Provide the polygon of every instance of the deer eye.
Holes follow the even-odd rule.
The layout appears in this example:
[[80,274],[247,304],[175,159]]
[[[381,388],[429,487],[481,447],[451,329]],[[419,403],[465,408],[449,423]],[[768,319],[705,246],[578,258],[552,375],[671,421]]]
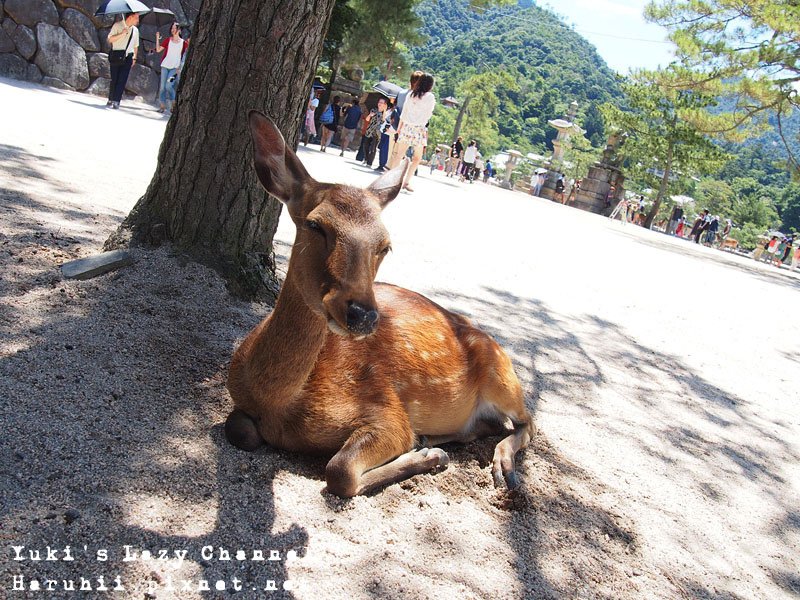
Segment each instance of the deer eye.
[[379,256],[385,256],[392,250],[391,245],[386,245],[386,246],[382,248],[379,252]]
[[307,220],[305,223],[306,227],[311,231],[324,236],[324,231],[322,227],[318,222],[311,220]]

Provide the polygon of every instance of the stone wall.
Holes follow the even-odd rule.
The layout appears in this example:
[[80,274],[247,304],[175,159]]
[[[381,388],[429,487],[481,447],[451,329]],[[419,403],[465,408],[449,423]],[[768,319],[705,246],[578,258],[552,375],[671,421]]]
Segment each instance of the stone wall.
[[[115,17],[93,17],[102,0],[0,0],[0,75],[62,89],[83,91],[104,97],[108,95],[110,71],[107,55],[110,47],[106,39]],[[156,30],[153,26],[140,25],[141,40],[137,64],[133,67],[126,86],[126,93],[131,97],[140,96],[151,103],[158,93],[160,56],[144,54],[144,47],[153,48]],[[146,5],[173,10],[179,23],[190,24],[196,19],[199,3],[195,0],[144,0]]]

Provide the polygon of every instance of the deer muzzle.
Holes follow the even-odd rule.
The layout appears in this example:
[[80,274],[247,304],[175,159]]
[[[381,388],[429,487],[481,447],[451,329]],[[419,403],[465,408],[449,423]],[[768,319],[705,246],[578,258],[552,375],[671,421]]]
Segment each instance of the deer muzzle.
[[376,330],[379,319],[379,314],[377,310],[363,305],[357,302],[351,301],[348,305],[346,313],[346,323],[348,331],[355,335],[370,335]]

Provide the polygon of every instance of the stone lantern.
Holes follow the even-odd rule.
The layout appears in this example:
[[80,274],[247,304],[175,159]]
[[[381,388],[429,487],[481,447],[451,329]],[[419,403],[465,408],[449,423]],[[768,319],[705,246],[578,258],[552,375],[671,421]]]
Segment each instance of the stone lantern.
[[557,136],[553,142],[553,155],[548,163],[545,164],[548,170],[545,182],[540,193],[540,196],[547,199],[553,199],[555,195],[555,185],[562,168],[563,163],[564,145],[569,139],[571,135],[582,135],[586,132],[580,128],[574,121],[577,113],[578,103],[574,101],[570,103],[568,111],[564,118],[560,119],[548,120],[548,124],[558,130]]
[[523,155],[518,151],[513,149],[508,151],[509,157],[505,164],[505,171],[503,179],[500,184],[501,187],[505,189],[512,189],[513,185],[511,182],[511,175],[513,171],[519,164]]

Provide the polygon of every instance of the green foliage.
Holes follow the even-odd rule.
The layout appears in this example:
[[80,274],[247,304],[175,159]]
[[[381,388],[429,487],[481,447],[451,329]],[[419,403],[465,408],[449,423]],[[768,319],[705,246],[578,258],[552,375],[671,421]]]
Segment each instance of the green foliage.
[[751,250],[755,249],[759,237],[764,233],[764,229],[753,223],[745,223],[742,227],[734,230],[730,235],[731,239],[736,239],[739,243],[739,247],[745,250]]
[[697,112],[713,104],[716,99],[695,90],[679,89],[672,85],[674,72],[669,71],[638,71],[622,84],[628,107],[624,110],[607,102],[601,109],[606,121],[612,127],[627,133],[629,137],[624,147],[628,175],[649,187],[658,187],[658,193],[646,221],[646,226],[650,226],[657,216],[662,201],[673,189],[676,176],[682,177],[713,172],[723,164],[726,154],[698,127],[697,120],[692,118]]
[[405,70],[404,57],[408,46],[422,43],[424,38],[420,33],[421,22],[414,10],[420,0],[393,0],[389,3],[376,0],[337,0],[331,22],[331,29],[326,37],[326,49],[332,37],[336,38],[343,29],[345,33],[341,42],[335,47],[343,64],[362,66],[365,71],[377,66],[382,73],[389,75]]
[[[578,179],[584,176],[588,171],[588,167],[599,159],[601,153],[599,149],[593,147],[589,140],[585,137],[581,135],[571,135],[564,147],[564,167],[561,169],[568,178]],[[569,162],[572,166],[565,166]]]
[[467,139],[477,139],[482,154],[487,156],[500,150],[499,145],[499,132],[497,121],[502,100],[512,93],[519,91],[519,87],[514,78],[504,71],[491,71],[473,75],[458,86],[457,95],[462,98],[469,98],[469,103],[466,110],[466,117],[462,126],[461,134]]
[[800,185],[793,183],[785,188],[781,198],[781,217],[783,230],[787,232],[792,231],[800,231]]
[[349,4],[349,0],[336,0],[329,24],[329,27],[323,45],[321,63],[326,63],[329,70],[333,68],[343,49],[346,37],[351,30],[357,23],[359,18],[358,12]]
[[475,131],[465,134],[481,138],[496,139],[497,148],[513,147],[522,151],[541,151],[556,136],[556,130],[547,124],[547,120],[562,116],[571,100],[579,101],[579,122],[589,121],[584,126],[593,142],[600,146],[606,142],[597,106],[605,102],[616,102],[620,95],[616,79],[592,46],[585,39],[562,23],[556,15],[529,2],[520,2],[510,7],[472,10],[464,0],[423,0],[417,9],[426,43],[410,50],[414,67],[432,72],[437,79],[436,87],[437,97],[454,96],[461,99],[464,83],[477,74],[490,73],[506,73],[516,84],[516,89],[504,86],[497,90],[496,129],[485,124],[475,126]]
[[428,149],[435,149],[438,144],[444,144],[450,146],[456,118],[456,111],[446,107],[438,102],[428,126]]
[[769,188],[758,183],[755,179],[747,177],[733,179],[731,186],[736,195],[733,208],[733,220],[738,224],[750,223],[763,231],[780,225],[780,219],[774,204],[774,199]]
[[719,215],[732,216],[735,203],[735,193],[732,187],[727,182],[710,178],[705,178],[697,186],[695,193],[695,197],[698,205],[705,209],[706,207],[713,215]]
[[[707,93],[732,98],[732,106],[726,116],[733,126],[744,125],[755,115],[772,110],[779,120],[800,104],[797,87],[800,82],[800,3],[790,0],[665,0],[650,3],[645,10],[647,18],[668,28],[681,54],[681,84]],[[798,169],[798,163],[792,158],[794,168]]]

